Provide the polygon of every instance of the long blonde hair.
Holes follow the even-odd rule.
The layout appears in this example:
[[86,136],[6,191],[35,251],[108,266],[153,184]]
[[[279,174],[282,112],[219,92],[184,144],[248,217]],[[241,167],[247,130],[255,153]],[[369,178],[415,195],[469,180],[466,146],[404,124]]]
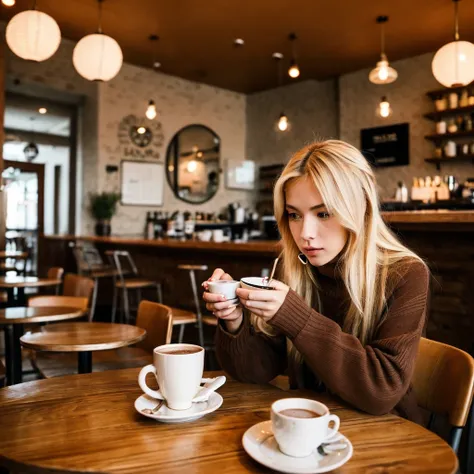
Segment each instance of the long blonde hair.
[[[285,203],[285,187],[289,181],[303,177],[310,178],[321,195],[328,211],[335,216],[348,233],[348,239],[338,261],[338,268],[350,297],[350,305],[344,321],[343,330],[357,337],[364,346],[371,340],[382,318],[386,304],[386,286],[389,267],[405,258],[421,259],[403,245],[387,227],[381,217],[374,173],[367,161],[356,148],[342,141],[336,140],[328,140],[313,143],[296,152],[285,167],[274,188],[274,211],[283,243],[283,281],[306,300],[309,306],[316,304],[321,312],[317,278],[311,270],[311,265],[302,265],[298,258],[299,250],[290,230]],[[255,327],[268,335],[276,335],[272,327],[253,315],[251,320]]]

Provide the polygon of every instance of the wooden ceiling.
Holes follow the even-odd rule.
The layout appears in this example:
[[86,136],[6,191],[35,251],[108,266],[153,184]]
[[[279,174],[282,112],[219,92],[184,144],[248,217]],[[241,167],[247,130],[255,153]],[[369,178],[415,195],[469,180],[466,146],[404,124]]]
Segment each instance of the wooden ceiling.
[[[448,0],[193,0],[105,0],[103,4],[103,30],[118,41],[123,50],[125,62],[151,68],[154,49],[161,64],[161,72],[248,94],[277,86],[276,66],[271,58],[272,52],[279,51],[285,55],[284,70],[288,67],[291,49],[288,34],[294,31],[297,35],[296,50],[301,73],[299,80],[312,79],[325,79],[373,65],[380,57],[380,31],[374,20],[379,15],[388,15],[390,19],[386,29],[387,54],[391,61],[433,51],[452,39],[453,23],[453,3]],[[38,8],[54,17],[60,26],[63,36],[76,41],[97,29],[97,2],[93,0],[37,0]],[[474,42],[474,0],[462,0],[460,4],[460,38]],[[1,19],[7,20],[16,13],[31,7],[32,0],[18,0],[13,8],[1,7]],[[237,37],[244,38],[245,46],[236,49],[232,41]],[[147,39],[151,33],[161,37],[155,46]],[[284,83],[293,82],[285,72]]]

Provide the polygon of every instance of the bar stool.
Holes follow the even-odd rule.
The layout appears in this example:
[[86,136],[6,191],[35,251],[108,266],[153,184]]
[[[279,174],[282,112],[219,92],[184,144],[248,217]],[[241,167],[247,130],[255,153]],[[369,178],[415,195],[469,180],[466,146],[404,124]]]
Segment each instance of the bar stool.
[[84,275],[94,280],[94,287],[89,315],[89,322],[93,321],[97,302],[99,283],[100,278],[113,278],[117,276],[117,270],[112,265],[104,263],[99,252],[95,247],[81,243],[72,244],[73,248],[73,251],[79,275]]
[[[158,302],[162,304],[162,287],[160,282],[155,281],[139,277],[138,270],[129,252],[121,250],[115,250],[113,251],[106,251],[106,255],[108,256],[115,268],[116,272],[114,276],[114,288],[112,314],[112,322],[115,322],[115,317],[117,309],[117,300],[119,296],[119,291],[121,291],[122,312],[125,316],[127,324],[131,321],[129,298],[129,290],[136,290],[138,305],[141,300],[141,290],[148,288],[156,288],[157,292]],[[132,275],[132,277],[124,278],[128,275]]]
[[[205,347],[204,342],[203,325],[217,327],[218,321],[215,316],[205,315],[203,316],[201,312],[195,273],[197,271],[206,271],[209,267],[206,265],[196,265],[184,264],[178,266],[178,269],[188,271],[190,279],[193,296],[194,304],[196,312],[199,335],[200,346]],[[182,327],[180,331],[184,331],[184,327]]]

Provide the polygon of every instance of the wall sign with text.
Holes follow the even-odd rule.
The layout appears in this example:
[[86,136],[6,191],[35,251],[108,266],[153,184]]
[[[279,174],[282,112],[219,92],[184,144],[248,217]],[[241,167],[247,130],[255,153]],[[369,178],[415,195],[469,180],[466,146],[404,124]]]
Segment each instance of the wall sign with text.
[[403,166],[409,164],[409,123],[398,124],[366,129],[361,129],[361,150],[363,154],[370,163],[377,167]]

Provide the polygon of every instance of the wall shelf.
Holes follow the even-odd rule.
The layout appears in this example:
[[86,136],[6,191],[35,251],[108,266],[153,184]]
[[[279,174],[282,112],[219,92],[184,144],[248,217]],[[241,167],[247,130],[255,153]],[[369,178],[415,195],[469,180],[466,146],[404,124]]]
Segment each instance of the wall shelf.
[[474,113],[474,105],[469,105],[469,106],[454,108],[456,109],[448,109],[441,111],[437,111],[424,114],[424,117],[430,120],[437,121],[441,118],[454,116],[472,113]]
[[472,131],[462,131],[453,133],[437,134],[433,134],[425,136],[425,139],[436,142],[449,139],[452,138],[469,138],[469,137],[474,139],[474,130],[470,130]]
[[430,157],[425,159],[425,162],[431,163],[436,165],[437,170],[440,170],[442,164],[446,164],[454,162],[474,162],[474,154],[469,154],[467,155],[461,155],[450,158],[447,157],[441,158]]
[[470,87],[474,85],[474,83],[471,82],[469,85],[456,87],[448,88],[437,89],[437,90],[427,92],[426,95],[433,99],[433,100],[437,98],[438,96],[448,94],[452,92],[458,93],[463,91],[465,89]]

